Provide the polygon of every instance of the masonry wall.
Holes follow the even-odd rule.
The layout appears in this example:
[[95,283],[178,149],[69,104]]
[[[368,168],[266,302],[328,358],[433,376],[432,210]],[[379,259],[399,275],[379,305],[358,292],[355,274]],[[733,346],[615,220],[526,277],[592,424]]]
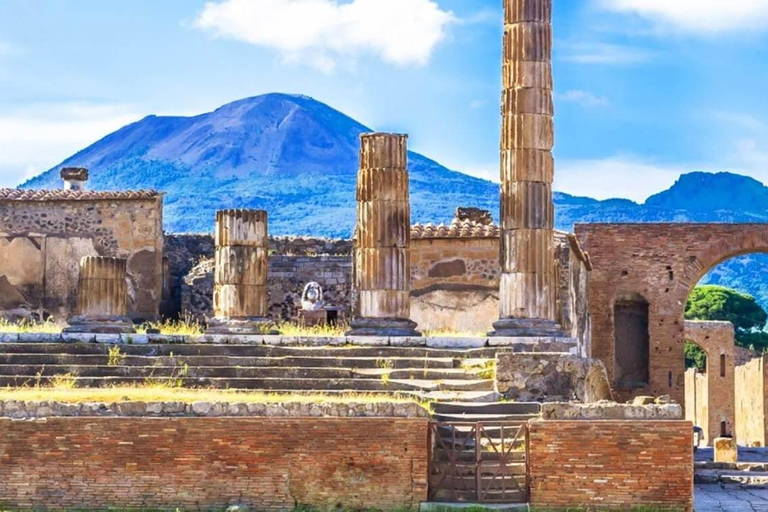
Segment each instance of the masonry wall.
[[766,356],[755,358],[744,364],[736,367],[735,374],[736,395],[735,404],[736,426],[736,438],[738,443],[743,446],[758,446],[763,447],[768,446],[768,427],[766,415],[768,411],[768,373],[766,373]]
[[[733,324],[729,322],[703,321],[685,321],[685,329],[684,336],[686,340],[692,342],[704,350],[707,356],[707,366],[705,374],[697,376],[698,388],[689,387],[689,378],[693,382],[686,371],[686,405],[695,398],[697,422],[704,430],[706,443],[711,445],[714,439],[721,436],[723,423],[725,424],[725,435],[736,436],[735,398],[737,394],[735,384],[735,334]],[[704,384],[700,382],[702,378],[707,380]]]
[[[588,252],[594,268],[590,276],[589,296],[592,324],[592,357],[602,359],[613,383],[616,399],[626,400],[639,395],[671,395],[677,402],[685,403],[684,324],[684,308],[691,290],[709,270],[728,258],[752,252],[766,252],[768,248],[768,232],[764,224],[670,224],[578,224],[574,229],[584,250]],[[628,297],[642,297],[649,305],[650,360],[649,365],[650,381],[644,386],[621,388],[616,385],[616,345],[614,319],[615,301]]]
[[40,421],[0,421],[0,507],[19,509],[75,509],[104,508],[222,510],[231,504],[241,503],[255,510],[291,510],[298,504],[317,507],[346,509],[365,508],[415,508],[427,498],[427,423],[426,419],[352,418],[229,418],[50,418]]
[[108,256],[128,258],[129,295],[128,310],[133,319],[154,319],[158,316],[162,290],[162,267],[163,247],[162,224],[162,195],[138,193],[136,198],[122,197],[132,193],[116,193],[114,197],[107,193],[94,193],[95,197],[103,194],[104,199],[36,200],[25,201],[13,200],[0,201],[0,285],[7,284],[2,295],[9,296],[8,283],[17,293],[15,303],[22,297],[25,304],[0,304],[2,310],[24,309],[37,311],[41,309],[57,318],[65,318],[75,311],[80,259],[85,256]]
[[687,421],[638,421],[539,421],[530,423],[530,449],[531,507],[561,509],[572,508],[628,509],[639,506],[652,506],[667,509],[693,510],[693,477],[692,424]]
[[718,437],[717,433],[713,438],[711,434],[709,412],[709,392],[708,377],[706,373],[701,373],[695,368],[689,368],[685,374],[686,397],[685,400],[685,419],[702,428],[703,432],[702,446],[711,445],[714,438]]

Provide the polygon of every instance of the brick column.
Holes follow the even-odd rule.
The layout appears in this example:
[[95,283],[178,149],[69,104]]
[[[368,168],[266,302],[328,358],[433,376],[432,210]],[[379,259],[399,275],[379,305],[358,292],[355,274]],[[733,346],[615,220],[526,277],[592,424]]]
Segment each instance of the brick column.
[[268,231],[267,212],[259,210],[237,210],[216,211],[215,236],[215,260],[213,305],[215,318],[210,320],[208,332],[216,334],[257,334],[263,332],[265,323],[269,322],[268,315]]
[[407,166],[407,135],[374,133],[361,135],[360,166],[357,185],[357,232],[355,246],[356,278],[358,289],[357,316],[348,335],[393,336],[419,336],[415,323],[410,320],[410,219],[409,186]]
[[64,332],[79,332],[112,333],[133,332],[133,323],[127,316],[127,260],[122,258],[102,257],[83,257],[80,262],[80,270],[78,286],[77,314],[68,320],[69,326]]
[[552,0],[504,0],[505,29],[504,34],[501,151],[501,246],[500,320],[494,324],[493,336],[549,336],[561,334],[556,311],[558,285],[556,277],[554,243],[554,209],[552,195],[554,163],[551,151],[554,144],[552,57]]

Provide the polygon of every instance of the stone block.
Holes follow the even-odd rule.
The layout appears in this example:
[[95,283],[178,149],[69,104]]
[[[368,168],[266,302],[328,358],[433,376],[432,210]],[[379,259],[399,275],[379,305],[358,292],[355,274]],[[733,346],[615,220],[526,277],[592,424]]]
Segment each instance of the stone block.
[[390,338],[386,336],[345,336],[345,343],[350,345],[363,346],[388,346],[390,342]]
[[427,345],[428,338],[421,336],[423,337],[391,337],[389,341],[390,346],[401,347],[422,347]]
[[738,463],[738,447],[735,438],[716,438],[713,443],[714,447],[714,463]]
[[428,337],[426,340],[426,346],[430,348],[463,348],[467,349],[484,347],[488,345],[488,338],[484,337]]

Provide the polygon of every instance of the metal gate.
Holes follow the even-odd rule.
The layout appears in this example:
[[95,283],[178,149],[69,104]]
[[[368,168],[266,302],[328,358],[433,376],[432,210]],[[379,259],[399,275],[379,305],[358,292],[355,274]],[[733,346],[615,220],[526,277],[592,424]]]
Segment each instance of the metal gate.
[[528,435],[527,423],[501,422],[430,422],[428,445],[432,448],[429,463],[429,501],[449,502],[496,503],[527,503],[529,498]]

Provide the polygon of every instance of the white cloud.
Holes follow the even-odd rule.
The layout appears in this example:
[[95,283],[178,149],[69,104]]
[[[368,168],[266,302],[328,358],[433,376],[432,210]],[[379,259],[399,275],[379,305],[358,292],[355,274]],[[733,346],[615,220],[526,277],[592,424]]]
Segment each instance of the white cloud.
[[556,94],[556,99],[563,102],[569,102],[578,104],[587,107],[606,107],[610,105],[609,101],[606,97],[598,96],[586,91],[580,90],[569,90],[560,94]]
[[606,10],[616,12],[634,14],[664,27],[669,27],[688,32],[709,33],[718,33],[743,30],[768,30],[768,0],[733,0],[729,1],[717,0],[596,0],[599,6]]
[[582,64],[611,65],[623,65],[640,63],[648,61],[653,58],[653,54],[645,49],[606,43],[565,43],[561,44],[563,54],[562,59],[566,61]]
[[212,32],[219,37],[229,38],[276,50],[288,61],[310,65],[324,72],[333,71],[341,59],[353,59],[366,54],[379,56],[384,61],[398,65],[423,65],[428,62],[435,48],[447,35],[447,27],[458,19],[449,11],[443,11],[434,0],[354,0],[349,3],[340,3],[336,0],[225,0],[206,3],[195,22],[196,27]]
[[611,158],[582,160],[556,160],[555,189],[572,195],[592,197],[598,199],[625,198],[642,203],[650,196],[670,187],[682,173],[693,171],[692,167],[673,165],[668,166],[649,163],[637,158],[624,156],[616,156]]
[[0,112],[0,186],[15,186],[27,179],[54,166],[73,154],[113,131],[140,118],[133,108],[120,105],[98,105],[83,103],[45,104],[26,106],[23,112]]

